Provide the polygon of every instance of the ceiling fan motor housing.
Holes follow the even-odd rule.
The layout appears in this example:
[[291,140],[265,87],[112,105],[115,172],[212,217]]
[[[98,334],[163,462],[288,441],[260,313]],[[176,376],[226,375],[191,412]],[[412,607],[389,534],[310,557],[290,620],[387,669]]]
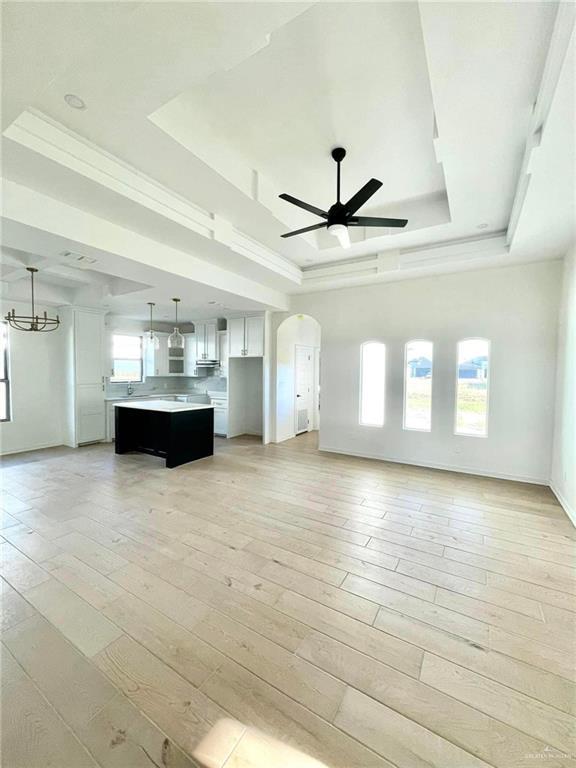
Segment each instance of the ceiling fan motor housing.
[[382,186],[382,182],[374,178],[370,179],[362,188],[345,203],[340,201],[341,185],[341,163],[346,155],[346,150],[341,147],[335,147],[331,152],[331,156],[337,164],[336,196],[338,200],[326,211],[285,193],[280,194],[279,197],[321,218],[325,221],[281,235],[285,238],[325,228],[342,240],[346,234],[346,242],[342,242],[343,247],[349,247],[350,243],[347,231],[349,227],[404,227],[407,223],[407,219],[394,219],[390,218],[357,216],[356,213],[378,190]]
[[346,225],[349,217],[347,213],[345,205],[341,202],[337,202],[329,208],[328,212],[327,225],[330,226],[336,224],[341,224]]

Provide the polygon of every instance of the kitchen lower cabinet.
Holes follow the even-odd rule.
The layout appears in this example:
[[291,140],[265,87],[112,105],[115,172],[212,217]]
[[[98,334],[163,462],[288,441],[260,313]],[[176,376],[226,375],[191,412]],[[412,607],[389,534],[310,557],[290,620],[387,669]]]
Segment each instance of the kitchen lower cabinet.
[[228,429],[228,409],[215,407],[214,410],[214,434],[217,435],[227,437]]

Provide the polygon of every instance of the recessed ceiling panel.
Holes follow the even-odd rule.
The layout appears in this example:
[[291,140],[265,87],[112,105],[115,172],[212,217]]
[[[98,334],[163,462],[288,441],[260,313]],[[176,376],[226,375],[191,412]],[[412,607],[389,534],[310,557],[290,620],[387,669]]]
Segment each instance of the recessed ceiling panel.
[[[335,201],[335,168],[329,150],[339,144],[349,151],[342,168],[343,198],[349,197],[372,176],[383,180],[383,186],[371,202],[371,213],[396,201],[445,193],[443,172],[434,154],[434,115],[417,3],[356,4],[318,4],[273,33],[268,45],[230,70],[221,71],[182,94],[151,115],[151,120],[249,195],[271,206],[277,192],[284,190],[326,209]],[[272,211],[284,220],[296,221],[287,203],[276,203]],[[307,215],[296,212],[298,223]]]

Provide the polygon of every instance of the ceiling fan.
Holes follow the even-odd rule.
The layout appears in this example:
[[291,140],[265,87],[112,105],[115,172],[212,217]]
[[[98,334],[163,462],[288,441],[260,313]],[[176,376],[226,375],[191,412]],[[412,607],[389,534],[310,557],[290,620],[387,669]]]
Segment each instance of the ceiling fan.
[[283,199],[326,220],[321,223],[283,234],[283,238],[290,237],[326,227],[329,232],[337,237],[342,247],[346,248],[350,246],[349,227],[405,227],[408,221],[404,219],[397,219],[355,216],[356,211],[369,200],[382,185],[380,181],[374,178],[369,181],[346,203],[340,202],[340,165],[346,154],[346,149],[339,147],[332,150],[331,156],[337,164],[337,201],[331,206],[327,212],[285,193],[278,195]]

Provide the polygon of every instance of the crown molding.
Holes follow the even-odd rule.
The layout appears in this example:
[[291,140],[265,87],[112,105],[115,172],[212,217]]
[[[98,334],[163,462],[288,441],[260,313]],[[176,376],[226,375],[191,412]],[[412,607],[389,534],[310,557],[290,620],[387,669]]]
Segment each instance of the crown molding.
[[424,270],[431,273],[446,265],[458,265],[470,263],[480,263],[485,259],[492,259],[508,256],[509,252],[504,231],[478,238],[462,239],[423,247],[392,250],[365,257],[304,268],[302,290],[306,292],[326,290],[357,284],[365,284],[409,277],[411,272],[420,273]]
[[574,31],[576,20],[576,4],[564,1],[559,3],[554,26],[537,97],[534,104],[520,172],[507,232],[507,244],[512,245],[533,172],[538,163],[538,155],[548,116]]
[[296,284],[300,284],[302,280],[301,270],[298,266],[238,230],[229,222],[216,214],[196,206],[185,199],[106,151],[38,111],[29,109],[24,111],[4,132],[4,136],[85,177],[139,204],[203,237],[219,242],[233,251]]

